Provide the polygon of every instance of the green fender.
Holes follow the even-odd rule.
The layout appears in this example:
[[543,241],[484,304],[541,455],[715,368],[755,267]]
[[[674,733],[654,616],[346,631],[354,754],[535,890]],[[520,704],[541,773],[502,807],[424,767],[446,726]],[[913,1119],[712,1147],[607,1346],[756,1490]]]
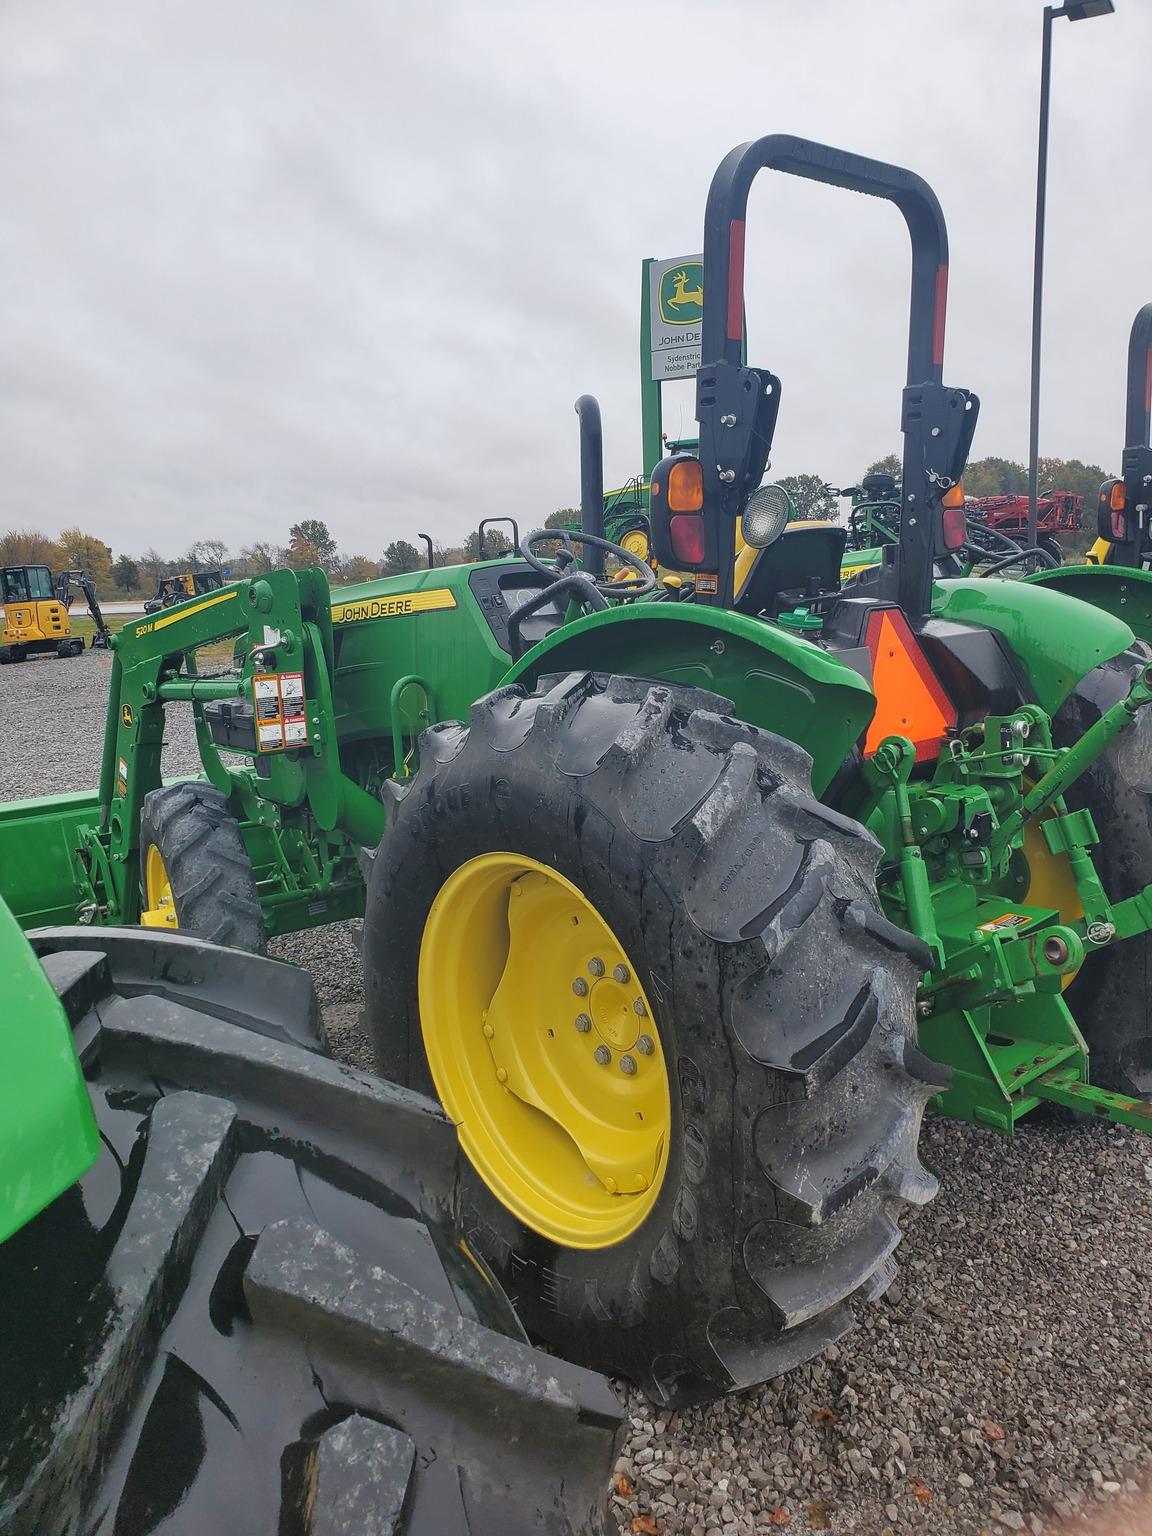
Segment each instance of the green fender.
[[100,1146],[97,1129],[64,1008],[6,904],[0,899],[0,974],[4,991],[0,1008],[0,1242],[11,1235],[78,1179],[94,1163]]
[[541,675],[584,670],[622,673],[712,691],[732,700],[736,717],[793,740],[813,757],[813,790],[821,795],[872,718],[876,701],[866,681],[846,664],[806,640],[760,620],[713,608],[654,603],[618,607],[591,614],[557,631],[528,652],[502,680],[533,687]]
[[1130,567],[1083,565],[1043,571],[1025,578],[1028,583],[1064,593],[1109,613],[1129,626],[1137,639],[1152,643],[1152,572]]
[[[932,616],[1002,633],[1029,682],[1041,708],[1054,714],[1079,681],[1091,670],[1129,648],[1135,636],[1129,624],[1106,609],[1046,585],[1042,587],[1022,580],[990,578],[962,578],[936,581],[933,589]],[[1053,571],[1052,576],[1072,573]]]

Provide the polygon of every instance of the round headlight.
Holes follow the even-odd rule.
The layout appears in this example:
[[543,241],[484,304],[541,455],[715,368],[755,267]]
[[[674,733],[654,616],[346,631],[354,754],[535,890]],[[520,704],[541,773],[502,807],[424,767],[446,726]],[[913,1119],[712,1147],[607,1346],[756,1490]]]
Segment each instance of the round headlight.
[[788,522],[791,505],[786,491],[778,485],[766,485],[759,488],[749,500],[744,510],[742,520],[742,532],[745,542],[751,546],[761,548],[772,544],[779,538]]

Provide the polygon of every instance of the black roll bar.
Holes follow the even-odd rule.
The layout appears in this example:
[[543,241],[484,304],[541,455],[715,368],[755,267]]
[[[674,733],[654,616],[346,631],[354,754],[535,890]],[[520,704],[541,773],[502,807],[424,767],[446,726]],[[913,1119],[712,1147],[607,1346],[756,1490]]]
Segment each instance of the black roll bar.
[[941,206],[929,184],[912,171],[790,135],[772,134],[736,147],[723,159],[713,178],[706,206],[704,238],[705,289],[702,322],[702,357],[707,361],[740,362],[744,304],[744,233],[748,193],[759,170],[770,169],[892,201],[901,210],[909,231],[913,257],[906,383],[941,382],[947,293],[948,247],[946,226]]
[[1149,446],[1152,441],[1152,302],[1141,307],[1134,320],[1129,339],[1126,404],[1125,446]]
[[721,163],[712,180],[705,213],[702,365],[697,376],[697,408],[706,523],[704,577],[696,579],[697,599],[728,608],[733,602],[735,521],[766,470],[779,403],[781,381],[766,370],[742,366],[745,225],[748,195],[757,173],[769,169],[891,201],[903,215],[911,242],[912,270],[906,377],[902,413],[904,452],[900,540],[894,564],[883,571],[884,588],[914,617],[926,613],[930,606],[934,559],[941,549],[940,500],[961,476],[978,414],[978,399],[966,391],[944,389],[942,378],[947,294],[948,248],[945,218],[932,188],[912,171],[789,135],[769,135],[734,148]]

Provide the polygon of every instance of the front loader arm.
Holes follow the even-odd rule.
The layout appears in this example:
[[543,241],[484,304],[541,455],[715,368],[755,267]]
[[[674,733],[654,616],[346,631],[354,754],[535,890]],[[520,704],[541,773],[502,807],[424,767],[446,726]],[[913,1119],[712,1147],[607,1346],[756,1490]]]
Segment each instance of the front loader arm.
[[[323,572],[280,570],[168,608],[132,624],[115,637],[99,795],[99,818],[79,849],[80,876],[91,914],[103,921],[135,922],[139,917],[139,822],[147,794],[161,785],[166,707],[177,702],[193,706],[198,744],[205,777],[230,796],[254,864],[269,886],[268,902],[294,902],[294,922],[317,892],[345,881],[356,859],[341,843],[374,844],[382,834],[385,816],[382,804],[342,771],[330,688],[333,662],[330,596]],[[254,678],[303,675],[302,723],[294,723],[294,743],[263,751]],[[249,734],[229,737],[224,745],[252,761],[224,762],[206,712],[223,703],[232,706],[233,718],[247,723]],[[195,652],[233,640],[239,664],[222,676],[204,676],[196,671]],[[316,828],[316,835],[288,831],[302,817]]]

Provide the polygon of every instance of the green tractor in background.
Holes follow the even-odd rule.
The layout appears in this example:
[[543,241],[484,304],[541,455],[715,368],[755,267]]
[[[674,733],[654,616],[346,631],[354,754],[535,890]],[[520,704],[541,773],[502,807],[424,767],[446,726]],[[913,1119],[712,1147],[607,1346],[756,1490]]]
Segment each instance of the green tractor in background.
[[1086,564],[1035,573],[1028,579],[1091,603],[1125,620],[1140,640],[1152,645],[1152,530],[1149,513],[1152,506],[1152,303],[1141,307],[1131,326],[1127,356],[1125,434],[1120,477],[1105,482],[1100,489],[1097,511],[1097,539],[1089,552]]
[[[602,532],[607,539],[644,560],[651,559],[651,546],[648,510],[648,483],[644,476],[634,476],[622,486],[604,492]],[[570,518],[560,525],[570,532],[577,532],[583,525],[575,518]]]
[[[899,480],[892,473],[876,472],[863,476],[858,487],[830,488],[835,495],[849,500],[846,521],[848,535],[840,579],[845,581],[880,562],[884,546],[899,543],[901,496]],[[1014,531],[1006,531],[991,525],[965,497],[965,544],[936,561],[937,575],[948,577],[973,575],[1026,574],[1029,568],[1052,569],[1060,563],[1060,549],[1043,535],[1035,546],[1030,546]]]
[[[1152,644],[1152,533],[1149,526],[1152,485],[1152,307],[1150,303],[1139,310],[1131,327],[1127,357],[1125,437],[1121,477],[1105,481],[1099,491],[1096,538],[1083,564],[1062,565],[1056,541],[1042,537],[1034,548],[1016,533],[987,526],[969,517],[966,547],[938,562],[939,574],[1012,574],[1091,603],[1125,621],[1140,641]],[[850,499],[847,547],[841,574],[844,581],[879,562],[884,545],[899,542],[900,491],[897,478],[877,473],[838,493]]]
[[[706,211],[698,456],[674,452],[653,468],[650,497],[655,555],[680,581],[660,580],[643,558],[604,538],[599,408],[580,400],[582,531],[537,530],[512,558],[417,572],[331,593],[322,573],[279,570],[147,617],[116,636],[100,784],[95,791],[0,807],[0,881],[22,925],[137,923],[258,950],[268,936],[362,914],[366,1016],[383,1076],[439,1099],[464,1153],[455,1209],[463,1242],[511,1297],[530,1334],[572,1361],[628,1375],[661,1404],[697,1401],[774,1377],[835,1341],[892,1278],[902,1212],[935,1191],[916,1149],[925,1106],[1006,1133],[1045,1102],[1146,1129],[1152,1073],[1147,991],[1152,855],[1147,782],[1152,676],[1123,619],[1041,584],[936,576],[967,539],[959,485],[979,410],[975,395],[941,382],[948,240],[935,194],[912,173],[784,135],[734,149],[715,174]],[[763,487],[781,381],[742,360],[744,208],[754,176],[765,167],[887,199],[903,213],[913,248],[899,535],[873,567],[842,585],[845,528],[789,521],[777,487]],[[165,709],[192,705],[204,779],[162,783]],[[233,637],[239,664],[221,677],[197,671],[197,650]]]

